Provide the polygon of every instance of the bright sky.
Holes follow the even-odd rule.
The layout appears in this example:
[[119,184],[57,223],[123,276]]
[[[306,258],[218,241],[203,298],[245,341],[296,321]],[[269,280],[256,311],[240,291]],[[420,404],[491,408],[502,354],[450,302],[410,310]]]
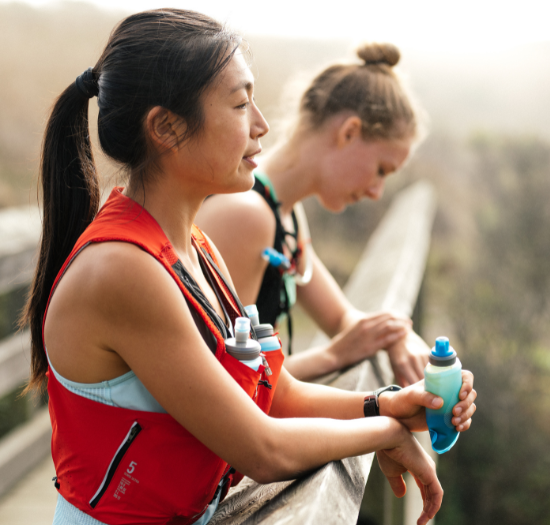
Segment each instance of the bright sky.
[[[404,47],[427,51],[459,54],[498,51],[533,42],[550,41],[550,0],[364,0],[188,0],[87,0],[105,9],[121,9],[129,12],[169,6],[198,10],[228,23],[231,27],[244,33],[321,38],[344,38],[356,41],[388,41]],[[52,0],[24,0],[33,5],[53,4]]]

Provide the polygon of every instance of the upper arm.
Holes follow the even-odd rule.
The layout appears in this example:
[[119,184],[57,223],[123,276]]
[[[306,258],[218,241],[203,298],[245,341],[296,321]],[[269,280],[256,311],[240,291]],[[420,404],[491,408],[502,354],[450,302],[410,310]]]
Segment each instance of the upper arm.
[[[245,473],[251,474],[251,466],[265,459],[264,446],[270,439],[267,434],[274,431],[271,420],[261,411],[209,350],[196,327],[182,292],[166,269],[155,259],[135,246],[121,243],[103,243],[88,248],[77,258],[63,280],[66,286],[72,284],[73,300],[68,295],[58,297],[62,301],[72,300],[71,308],[75,313],[73,321],[79,324],[77,332],[81,334],[73,346],[91,341],[92,352],[79,351],[78,359],[82,362],[92,359],[101,361],[103,354],[116,353],[127,364],[162,407],[193,435],[218,455]],[[60,316],[54,315],[53,322]]]
[[196,223],[209,237],[219,252],[234,285],[238,296],[243,304],[250,304],[255,303],[260,289],[267,262],[262,259],[261,254],[266,247],[272,246],[276,227],[275,219],[267,203],[254,190],[245,193],[226,195],[217,195],[205,201],[196,218]]

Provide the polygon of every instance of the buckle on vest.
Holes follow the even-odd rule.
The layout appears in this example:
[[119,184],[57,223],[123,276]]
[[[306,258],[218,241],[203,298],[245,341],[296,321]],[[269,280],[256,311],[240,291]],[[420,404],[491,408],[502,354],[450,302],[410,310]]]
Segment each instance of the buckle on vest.
[[53,482],[54,480],[54,485],[57,490],[61,489],[60,488],[60,484],[57,476],[54,476],[52,479]]

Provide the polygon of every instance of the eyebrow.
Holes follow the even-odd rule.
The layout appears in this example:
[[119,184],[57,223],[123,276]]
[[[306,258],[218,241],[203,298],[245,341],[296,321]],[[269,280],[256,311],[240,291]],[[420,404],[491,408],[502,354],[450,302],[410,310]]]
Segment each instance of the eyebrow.
[[232,88],[230,92],[230,95],[242,89],[244,89],[248,92],[252,90],[254,84],[250,81],[243,81]]

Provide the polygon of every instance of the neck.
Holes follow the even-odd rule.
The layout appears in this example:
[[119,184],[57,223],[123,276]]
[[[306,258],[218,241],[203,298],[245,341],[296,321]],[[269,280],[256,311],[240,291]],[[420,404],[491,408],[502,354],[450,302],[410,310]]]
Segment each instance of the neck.
[[313,132],[306,133],[298,129],[288,141],[276,147],[263,159],[261,167],[269,177],[272,182],[281,206],[281,214],[289,214],[296,203],[315,193],[316,181],[320,159],[319,150],[321,137]]
[[161,175],[152,183],[141,184],[133,177],[125,191],[126,195],[144,207],[158,223],[164,232],[182,261],[186,267],[198,265],[198,259],[191,243],[191,230],[196,215],[206,195],[194,193],[187,188],[179,187],[171,183],[171,178]]

